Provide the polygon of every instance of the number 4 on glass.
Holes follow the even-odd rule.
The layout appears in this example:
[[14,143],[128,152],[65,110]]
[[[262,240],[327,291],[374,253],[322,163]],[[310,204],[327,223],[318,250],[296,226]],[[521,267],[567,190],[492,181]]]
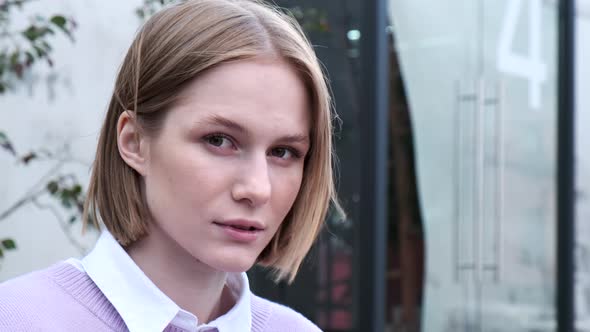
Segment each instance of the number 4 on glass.
[[[546,65],[541,58],[541,43],[542,25],[541,18],[542,14],[541,7],[542,5],[541,0],[509,0],[507,10],[500,33],[497,58],[498,60],[497,66],[499,71],[512,75],[523,78],[528,80],[529,90],[529,106],[534,109],[539,109],[541,105],[542,85],[547,79]],[[513,51],[512,46],[517,32],[518,20],[521,15],[525,2],[529,2],[529,35],[528,55],[517,54]]]

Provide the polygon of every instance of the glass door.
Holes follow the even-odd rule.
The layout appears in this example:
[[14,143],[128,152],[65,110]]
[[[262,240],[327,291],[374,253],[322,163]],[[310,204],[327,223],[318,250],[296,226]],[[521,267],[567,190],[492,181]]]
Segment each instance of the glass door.
[[417,184],[425,233],[426,265],[422,314],[422,331],[554,331],[555,260],[556,80],[557,11],[555,5],[542,0],[463,0],[459,1],[391,0],[390,9],[394,37],[412,120],[415,145]]
[[481,19],[483,23],[481,54],[484,86],[481,92],[484,96],[484,140],[481,144],[481,189],[477,192],[483,202],[481,220],[484,235],[481,246],[483,264],[479,284],[482,296],[477,309],[481,314],[481,322],[478,331],[556,331],[556,313],[554,302],[556,291],[556,201],[557,149],[557,6],[555,2],[538,0],[480,1]]
[[[476,81],[477,57],[476,3],[471,1],[390,0],[392,31],[408,102],[409,114],[412,119],[417,185],[425,237],[425,270],[422,306],[422,331],[469,331],[469,306],[473,306],[473,284],[468,275],[459,270],[474,259],[472,223],[464,222],[472,211],[468,204],[459,205],[458,195],[467,197],[472,177],[469,173],[458,179],[457,172],[469,172],[472,159],[468,144],[460,145],[456,143],[459,133],[463,142],[468,142],[466,129],[470,128],[470,114],[466,110],[474,107],[474,101],[467,97],[462,101],[460,94],[467,95],[466,90]],[[459,108],[464,109],[464,115],[456,112]]]

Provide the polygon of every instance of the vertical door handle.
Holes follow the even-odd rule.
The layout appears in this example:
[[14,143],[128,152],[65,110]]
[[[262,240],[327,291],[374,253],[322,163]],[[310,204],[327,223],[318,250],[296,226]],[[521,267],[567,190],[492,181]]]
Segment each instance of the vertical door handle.
[[[452,236],[454,277],[455,282],[460,282],[460,272],[467,270],[475,270],[477,259],[475,256],[470,260],[463,258],[461,254],[461,242],[462,244],[461,226],[469,219],[464,208],[469,204],[468,197],[472,197],[472,193],[467,192],[464,178],[465,174],[463,170],[463,153],[466,148],[471,148],[465,143],[470,141],[467,139],[468,132],[464,127],[469,124],[465,119],[465,114],[469,114],[464,109],[463,104],[473,105],[477,108],[479,103],[477,91],[465,93],[462,91],[461,82],[457,81],[455,84],[455,105],[454,116],[451,117],[452,123],[451,128],[455,128],[453,133],[454,141],[453,165],[454,171],[454,195],[453,218],[453,238]],[[471,236],[471,244],[472,252],[476,250],[476,238]],[[474,107],[468,107],[467,110],[472,110]]]
[[504,188],[505,166],[505,150],[504,152],[505,140],[504,126],[505,94],[504,84],[502,80],[497,83],[496,92],[496,96],[485,100],[486,106],[496,106],[492,108],[494,123],[494,167],[493,208],[494,236],[494,258],[493,262],[485,265],[483,269],[494,271],[494,276],[493,281],[498,284],[501,280],[503,263],[504,235]]
[[[454,178],[453,237],[453,252],[454,280],[459,283],[461,271],[470,270],[474,272],[473,276],[476,282],[483,281],[483,271],[494,271],[494,282],[500,282],[503,263],[503,249],[504,189],[504,173],[505,167],[504,154],[504,88],[502,80],[497,85],[495,96],[487,98],[486,93],[486,81],[481,77],[477,82],[473,93],[463,93],[460,82],[455,82],[456,103],[452,128],[456,127],[454,134],[454,154],[453,158]],[[491,105],[493,114],[493,140],[494,170],[493,174],[494,182],[491,194],[486,187],[485,177],[486,173],[486,114]],[[461,253],[461,245],[462,241],[461,226],[467,221],[472,221],[471,247],[473,255],[473,260],[463,260]],[[490,238],[484,233],[489,219],[493,221],[493,230],[494,258],[491,263],[484,263],[485,238]],[[463,171],[463,153],[467,148],[473,153],[472,185],[467,189],[464,181],[466,172]],[[470,132],[463,127],[470,122],[464,120],[466,112],[462,106],[467,103],[475,106],[467,109],[473,112]],[[493,201],[491,215],[485,214],[488,197]],[[471,220],[465,211],[468,205],[472,208]],[[467,146],[469,133],[473,135],[472,146]]]
[[476,245],[476,264],[474,278],[476,283],[481,282],[484,267],[483,263],[484,239],[485,212],[484,214],[485,200],[485,183],[484,179],[485,171],[485,110],[486,103],[485,94],[486,89],[484,79],[480,77],[477,82],[477,105],[474,116],[474,197],[473,201],[474,207],[473,234]]

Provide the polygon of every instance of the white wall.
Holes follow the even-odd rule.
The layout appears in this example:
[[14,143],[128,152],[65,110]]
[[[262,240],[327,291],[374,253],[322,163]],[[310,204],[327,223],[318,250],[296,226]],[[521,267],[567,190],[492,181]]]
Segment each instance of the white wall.
[[[47,66],[37,69],[32,78],[37,82],[31,90],[25,85],[17,91],[0,96],[0,130],[7,133],[20,153],[26,153],[29,149],[40,148],[58,149],[67,141],[71,141],[71,155],[76,162],[68,163],[63,171],[67,173],[74,172],[86,186],[100,126],[112,89],[117,69],[140,23],[139,19],[135,14],[135,9],[141,4],[141,0],[125,1],[103,0],[42,0],[25,6],[24,14],[42,13],[48,15],[59,13],[74,17],[78,24],[75,34],[76,42],[72,44],[62,36],[55,37],[53,58],[58,75],[53,98],[46,82],[50,71]],[[0,261],[0,281],[49,265],[59,260],[80,255],[79,251],[71,245],[52,213],[29,205],[0,222],[0,238],[10,237],[17,241],[18,250],[5,252],[5,258]],[[28,166],[16,165],[12,156],[2,150],[0,154],[0,214],[17,200],[53,166],[54,162],[36,162]],[[90,248],[96,237],[94,233],[83,237],[78,236],[86,246]],[[18,17],[16,23],[25,23],[24,17]],[[81,234],[77,228],[72,233]]]

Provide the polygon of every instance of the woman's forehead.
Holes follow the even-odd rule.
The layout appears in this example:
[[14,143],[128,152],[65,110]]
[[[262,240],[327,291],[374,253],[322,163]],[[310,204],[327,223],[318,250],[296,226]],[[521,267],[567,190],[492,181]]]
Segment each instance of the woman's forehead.
[[180,100],[175,109],[179,109],[177,116],[182,117],[181,121],[190,123],[213,124],[231,124],[227,121],[218,121],[222,119],[229,120],[243,127],[260,127],[256,125],[274,126],[278,129],[294,128],[304,132],[309,127],[310,115],[308,93],[302,81],[294,70],[288,65],[282,62],[259,62],[254,60],[224,64],[195,79],[182,93]]

